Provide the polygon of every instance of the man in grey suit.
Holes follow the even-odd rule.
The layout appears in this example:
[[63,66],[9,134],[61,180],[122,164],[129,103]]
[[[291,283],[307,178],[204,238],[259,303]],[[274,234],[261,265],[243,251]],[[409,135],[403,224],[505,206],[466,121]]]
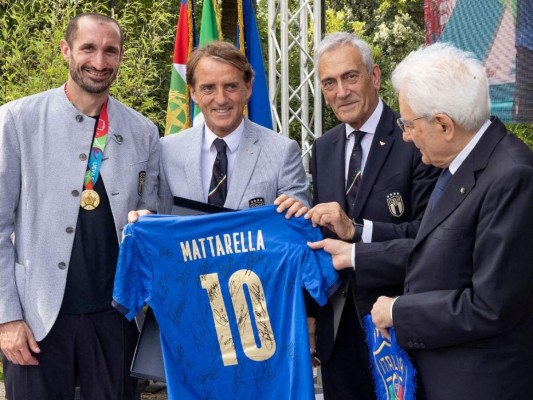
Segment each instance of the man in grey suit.
[[79,15],[70,21],[59,48],[70,69],[67,83],[61,87],[8,103],[0,108],[0,186],[3,192],[0,207],[0,338],[7,396],[10,400],[73,399],[77,381],[85,399],[134,399],[137,382],[128,375],[138,332],[136,327],[111,307],[114,273],[122,227],[126,224],[128,209],[156,207],[159,143],[158,129],[147,119],[109,95],[109,88],[115,78],[124,53],[122,30],[115,20],[104,15],[90,13]]
[[[202,112],[205,123],[161,140],[159,203],[158,212],[171,213],[174,196],[215,204],[233,209],[241,209],[274,203],[275,199],[282,194],[290,195],[284,208],[295,198],[302,205],[309,205],[308,182],[301,160],[300,149],[296,142],[252,122],[242,115],[252,92],[253,71],[245,56],[232,44],[217,41],[195,50],[188,59],[186,77],[192,97]],[[221,163],[226,167],[221,180],[216,180],[217,168]],[[217,142],[221,144],[225,152],[216,151]]]

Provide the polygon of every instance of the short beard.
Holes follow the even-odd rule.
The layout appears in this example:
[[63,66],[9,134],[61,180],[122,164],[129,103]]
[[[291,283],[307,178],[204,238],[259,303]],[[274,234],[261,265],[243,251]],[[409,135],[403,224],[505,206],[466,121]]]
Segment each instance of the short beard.
[[[89,93],[96,94],[100,94],[106,92],[114,81],[116,77],[118,70],[115,70],[113,74],[109,78],[107,81],[95,85],[85,81],[74,67],[70,67],[69,70],[70,75],[73,80],[78,86],[84,90]],[[74,64],[72,61],[70,65]]]

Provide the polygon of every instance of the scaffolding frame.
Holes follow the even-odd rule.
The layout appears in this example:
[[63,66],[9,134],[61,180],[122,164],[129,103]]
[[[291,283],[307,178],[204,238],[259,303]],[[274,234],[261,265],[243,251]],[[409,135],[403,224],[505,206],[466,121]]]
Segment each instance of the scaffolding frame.
[[[273,129],[280,134],[299,140],[302,152],[302,159],[306,171],[309,175],[310,152],[314,140],[322,135],[322,98],[320,84],[315,74],[313,55],[322,35],[323,17],[322,12],[323,0],[297,0],[293,1],[283,0],[268,0],[268,49],[269,93],[273,123]],[[289,70],[291,56],[298,59],[299,74]]]

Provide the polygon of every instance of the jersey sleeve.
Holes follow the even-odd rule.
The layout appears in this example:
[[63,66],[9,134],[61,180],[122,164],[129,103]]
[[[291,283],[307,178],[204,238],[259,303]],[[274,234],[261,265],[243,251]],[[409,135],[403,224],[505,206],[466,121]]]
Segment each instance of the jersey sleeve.
[[331,288],[335,287],[338,280],[338,275],[333,266],[331,256],[323,250],[313,250],[306,245],[307,241],[317,241],[323,238],[322,234],[319,228],[312,228],[309,221],[309,227],[303,230],[303,234],[301,246],[302,258],[302,265],[301,284],[318,303],[322,306],[327,302],[327,298]]
[[134,229],[132,224],[128,224],[124,229],[122,242],[120,248],[114,284],[113,299],[112,305],[128,319],[132,320],[135,316],[145,304],[150,295],[152,286],[152,273],[150,262],[149,264],[147,254],[142,248],[142,242],[136,238]]

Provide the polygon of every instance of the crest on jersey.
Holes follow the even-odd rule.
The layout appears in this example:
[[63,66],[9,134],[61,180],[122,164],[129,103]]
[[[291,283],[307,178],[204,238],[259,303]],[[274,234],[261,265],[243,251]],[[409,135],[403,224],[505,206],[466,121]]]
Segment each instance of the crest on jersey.
[[403,215],[405,208],[402,197],[401,196],[399,192],[394,192],[387,195],[387,203],[390,213],[395,217],[399,217]]

